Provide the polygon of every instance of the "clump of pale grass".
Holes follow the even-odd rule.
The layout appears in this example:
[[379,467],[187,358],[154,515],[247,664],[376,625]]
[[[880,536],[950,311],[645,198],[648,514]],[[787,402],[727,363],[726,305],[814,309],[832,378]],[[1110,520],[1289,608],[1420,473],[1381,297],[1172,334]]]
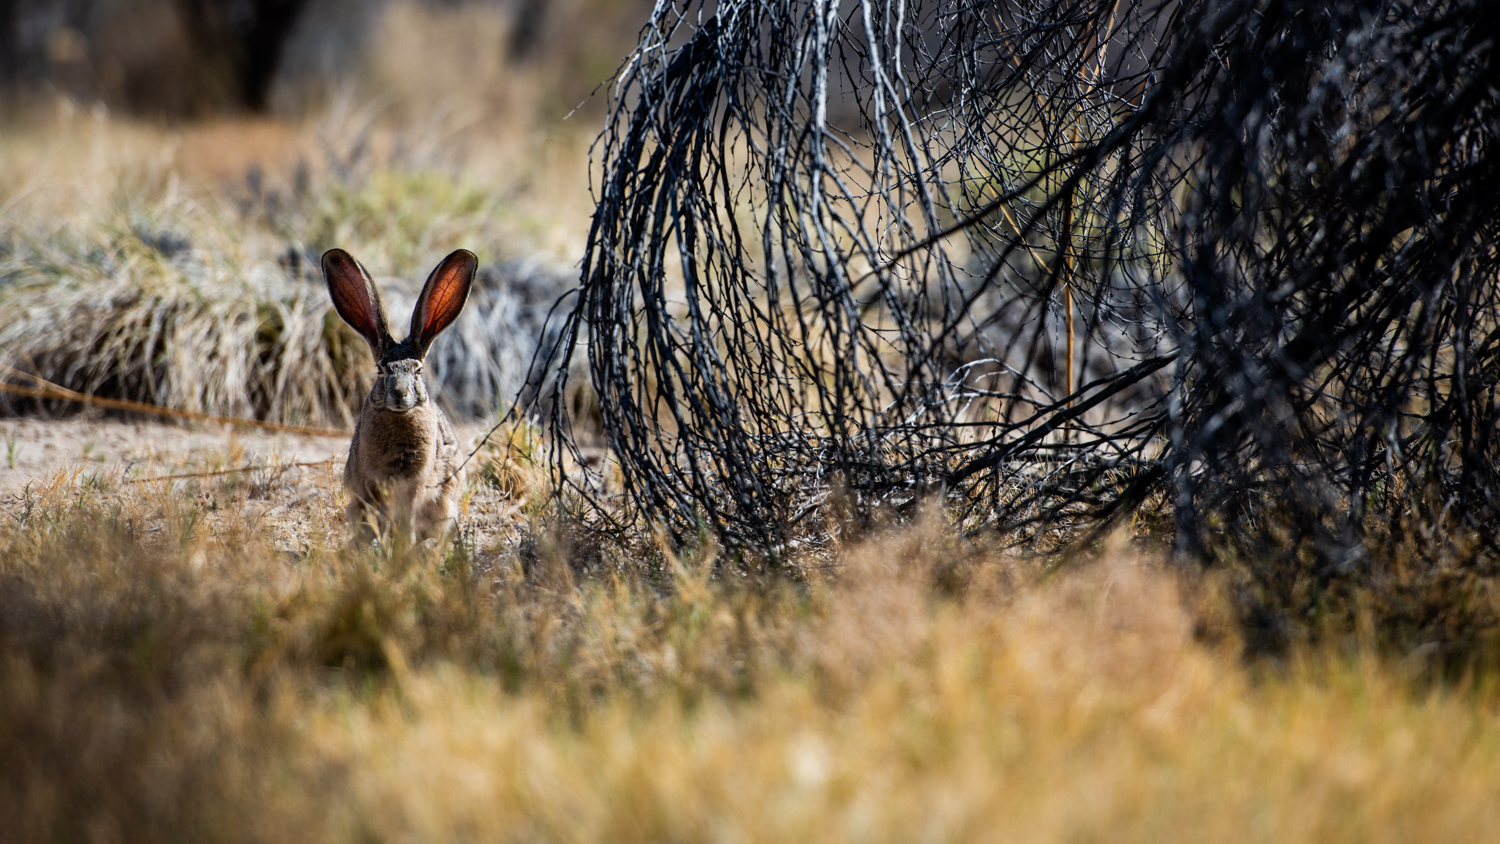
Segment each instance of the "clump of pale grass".
[[[324,151],[319,167],[299,166],[283,185],[253,168],[247,186],[226,191],[189,189],[170,161],[144,164],[131,152],[111,160],[100,145],[79,162],[65,150],[50,158],[34,153],[27,163],[50,162],[50,173],[0,172],[0,203],[6,207],[0,240],[0,362],[80,392],[141,401],[185,410],[298,424],[352,424],[372,369],[365,345],[334,316],[317,267],[320,252],[335,245],[351,249],[378,278],[396,326],[404,326],[416,291],[438,258],[461,245],[479,252],[486,263],[470,307],[434,351],[430,372],[436,394],[459,416],[479,417],[504,406],[521,392],[528,364],[542,338],[543,315],[567,284],[566,276],[514,247],[517,215],[493,186],[473,183],[434,159],[429,149],[403,153],[396,142],[374,143],[374,129],[348,130],[361,116],[334,117],[316,131],[350,139]],[[109,139],[118,130],[103,120],[93,130]]]

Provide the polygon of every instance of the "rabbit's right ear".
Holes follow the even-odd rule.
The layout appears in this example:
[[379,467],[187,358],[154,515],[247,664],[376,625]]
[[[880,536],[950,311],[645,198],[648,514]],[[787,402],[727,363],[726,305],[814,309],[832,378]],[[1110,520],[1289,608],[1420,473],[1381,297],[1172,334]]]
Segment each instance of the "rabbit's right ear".
[[447,256],[431,273],[418,299],[412,316],[411,331],[408,339],[415,347],[418,359],[424,358],[435,337],[455,320],[463,310],[478,267],[477,256],[467,250],[459,249]]
[[332,301],[340,316],[366,339],[376,360],[380,360],[395,342],[390,335],[384,311],[374,284],[365,270],[350,254],[341,249],[331,249],[322,256],[322,268]]

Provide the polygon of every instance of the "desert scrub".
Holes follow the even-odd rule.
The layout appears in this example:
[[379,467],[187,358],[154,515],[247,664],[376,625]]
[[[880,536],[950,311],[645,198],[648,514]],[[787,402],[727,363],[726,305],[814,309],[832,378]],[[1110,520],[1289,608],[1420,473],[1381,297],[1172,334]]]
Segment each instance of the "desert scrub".
[[313,244],[351,244],[362,253],[361,261],[373,272],[409,274],[422,271],[430,256],[482,233],[491,221],[506,216],[510,210],[496,196],[461,182],[458,177],[437,171],[408,172],[384,168],[358,181],[334,181],[321,190],[312,191],[279,226],[285,237]]
[[174,226],[157,228],[147,222],[103,224],[44,243],[31,242],[11,254],[0,299],[0,347],[7,349],[4,363],[86,393],[130,398],[182,409],[300,423],[327,420],[347,421],[349,407],[358,405],[358,383],[345,376],[367,368],[354,356],[358,346],[335,339],[325,325],[327,306],[324,291],[287,275],[274,265],[232,259],[234,243],[189,245],[205,226],[201,221],[174,215]]
[[[465,314],[435,350],[428,369],[435,394],[460,416],[479,417],[503,408],[519,394],[539,341],[545,312],[568,283],[567,276],[513,246],[514,217],[494,187],[463,180],[448,168],[362,152],[328,151],[320,167],[299,166],[284,185],[253,168],[244,183],[190,189],[173,168],[129,159],[84,165],[53,163],[57,171],[34,177],[0,166],[0,204],[8,208],[0,232],[0,363],[79,391],[202,412],[296,424],[351,425],[372,369],[365,346],[332,313],[317,262],[324,249],[346,247],[377,275],[393,313],[409,306],[435,256],[465,245],[486,261]],[[106,122],[96,132],[114,132]]]

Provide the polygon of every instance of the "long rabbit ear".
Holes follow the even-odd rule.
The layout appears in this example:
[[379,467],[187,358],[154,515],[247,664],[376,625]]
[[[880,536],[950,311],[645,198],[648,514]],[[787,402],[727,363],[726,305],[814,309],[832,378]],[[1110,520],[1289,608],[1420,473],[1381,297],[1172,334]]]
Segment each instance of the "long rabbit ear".
[[411,333],[407,341],[413,344],[418,358],[424,358],[433,340],[459,316],[466,302],[478,265],[477,257],[471,252],[460,249],[447,256],[430,275],[420,295],[412,315]]
[[395,342],[389,332],[387,320],[376,289],[367,272],[350,254],[341,249],[331,249],[322,256],[322,267],[329,292],[335,308],[343,319],[366,339],[376,360],[380,360]]

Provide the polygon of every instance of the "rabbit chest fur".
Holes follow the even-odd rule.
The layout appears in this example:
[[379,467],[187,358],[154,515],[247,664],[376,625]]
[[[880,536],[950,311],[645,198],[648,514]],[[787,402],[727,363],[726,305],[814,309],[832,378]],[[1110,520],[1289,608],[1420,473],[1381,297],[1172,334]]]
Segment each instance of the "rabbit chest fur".
[[371,520],[398,526],[421,538],[442,535],[458,516],[458,499],[465,476],[459,465],[458,440],[448,419],[429,402],[402,413],[386,410],[367,400],[351,444],[343,478],[350,501],[348,518],[356,527]]

